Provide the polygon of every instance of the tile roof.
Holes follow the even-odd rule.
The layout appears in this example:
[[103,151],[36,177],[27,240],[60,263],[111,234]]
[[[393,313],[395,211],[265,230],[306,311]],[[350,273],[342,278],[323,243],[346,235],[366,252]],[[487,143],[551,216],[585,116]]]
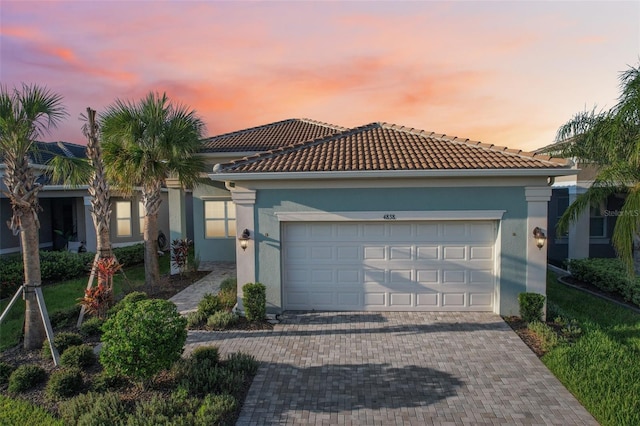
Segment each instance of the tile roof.
[[286,146],[305,141],[313,140],[348,130],[342,127],[307,119],[289,119],[282,121],[234,132],[216,136],[204,140],[200,153],[226,152],[262,152]]
[[217,166],[213,172],[226,173],[345,171],[435,170],[530,169],[568,168],[571,164],[568,160],[483,143],[385,123],[372,123],[367,125],[315,140],[300,143],[265,152]]

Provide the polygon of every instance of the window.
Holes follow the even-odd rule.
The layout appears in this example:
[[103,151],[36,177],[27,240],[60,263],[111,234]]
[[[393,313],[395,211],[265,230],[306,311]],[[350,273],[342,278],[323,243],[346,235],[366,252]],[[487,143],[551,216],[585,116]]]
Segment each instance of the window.
[[204,200],[205,238],[231,238],[235,237],[236,231],[236,225],[235,204],[231,201]]
[[[557,198],[556,222],[557,225],[564,213],[567,209],[569,205],[569,195],[559,195]],[[558,233],[556,238],[566,238],[568,235],[568,231],[563,233]],[[556,230],[557,233],[557,227]]]
[[592,206],[590,210],[590,237],[603,238],[607,236],[607,227],[606,218],[603,213],[604,211],[603,206]]
[[132,236],[131,227],[132,223],[131,210],[131,202],[127,201],[116,201],[116,228],[117,230],[116,235],[120,237]]
[[139,221],[139,230],[140,234],[143,234],[144,230],[145,212],[145,210],[144,205],[142,201],[139,201],[138,205]]

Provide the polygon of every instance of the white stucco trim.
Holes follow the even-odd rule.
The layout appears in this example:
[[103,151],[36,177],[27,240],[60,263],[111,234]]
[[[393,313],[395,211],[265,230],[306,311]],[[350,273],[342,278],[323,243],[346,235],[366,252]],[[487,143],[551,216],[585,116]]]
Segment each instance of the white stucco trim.
[[552,191],[552,187],[525,187],[525,194],[527,207],[526,252],[527,265],[526,268],[526,291],[541,294],[546,296],[547,252],[548,242],[542,248],[538,248],[533,237],[533,229],[538,226],[549,237],[547,225],[548,207],[548,202],[551,197]]
[[391,211],[362,211],[356,212],[352,211],[344,212],[276,212],[275,215],[280,222],[289,221],[301,222],[310,221],[329,221],[333,222],[342,221],[437,221],[460,220],[501,220],[506,210],[471,210],[465,211],[461,210],[449,211]]
[[[242,287],[247,283],[252,283],[256,282],[256,248],[255,217],[254,213],[256,196],[256,191],[244,188],[231,188],[231,197],[236,206],[236,265],[237,287],[237,309],[243,313],[242,300]],[[243,250],[237,240],[244,230],[248,229],[250,233],[250,240],[246,250]]]
[[565,168],[541,168],[539,169],[472,169],[454,170],[450,169],[444,170],[406,170],[372,171],[326,171],[304,172],[264,172],[242,173],[213,173],[209,174],[210,179],[220,181],[274,180],[285,180],[332,179],[354,179],[363,178],[370,179],[393,178],[443,177],[505,177],[528,176],[563,176],[576,174],[577,170]]

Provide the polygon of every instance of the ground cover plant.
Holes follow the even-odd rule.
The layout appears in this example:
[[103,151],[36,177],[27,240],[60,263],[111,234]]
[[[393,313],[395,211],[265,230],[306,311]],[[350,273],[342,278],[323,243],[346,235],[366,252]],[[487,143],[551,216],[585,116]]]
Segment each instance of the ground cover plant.
[[640,377],[640,314],[620,305],[566,286],[558,282],[554,274],[549,274],[547,288],[548,306],[546,322],[535,321],[528,324],[513,318],[506,319],[529,346],[540,356],[542,361],[552,372],[596,419],[601,425],[640,425]]

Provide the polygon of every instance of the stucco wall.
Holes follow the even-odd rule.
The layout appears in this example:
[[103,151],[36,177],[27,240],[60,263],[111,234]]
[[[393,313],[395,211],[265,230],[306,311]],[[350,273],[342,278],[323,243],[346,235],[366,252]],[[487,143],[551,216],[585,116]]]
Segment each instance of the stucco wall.
[[195,250],[201,261],[235,261],[236,257],[235,250],[236,238],[215,238],[211,239],[205,238],[204,225],[204,200],[208,199],[231,200],[231,193],[219,184],[217,186],[211,185],[198,185],[193,191],[193,200],[192,204],[193,214],[193,238]]
[[527,204],[523,187],[485,187],[433,188],[397,188],[379,189],[369,188],[347,189],[290,189],[284,190],[266,189],[258,190],[256,199],[255,234],[257,254],[256,279],[267,287],[267,303],[270,311],[280,311],[282,304],[281,279],[280,242],[281,225],[274,213],[280,212],[325,211],[329,212],[348,211],[375,211],[392,213],[398,211],[479,210],[506,210],[501,222],[500,239],[500,313],[507,315],[518,314],[517,294],[526,290],[526,239],[530,237],[526,227]]

